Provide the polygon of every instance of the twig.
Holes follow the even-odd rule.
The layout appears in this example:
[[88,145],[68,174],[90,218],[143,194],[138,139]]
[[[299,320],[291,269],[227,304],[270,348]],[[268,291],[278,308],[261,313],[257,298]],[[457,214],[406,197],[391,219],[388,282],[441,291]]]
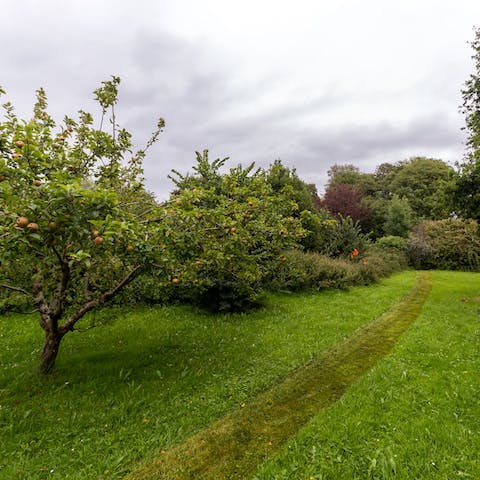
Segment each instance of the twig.
[[83,333],[89,330],[97,327],[97,325],[90,325],[92,326],[81,328],[77,328],[73,327],[72,326],[71,331],[77,331],[81,333]]
[[14,291],[16,291],[22,293],[26,295],[30,295],[30,292],[29,292],[22,288],[13,286],[6,284],[0,284],[0,288],[1,287]]

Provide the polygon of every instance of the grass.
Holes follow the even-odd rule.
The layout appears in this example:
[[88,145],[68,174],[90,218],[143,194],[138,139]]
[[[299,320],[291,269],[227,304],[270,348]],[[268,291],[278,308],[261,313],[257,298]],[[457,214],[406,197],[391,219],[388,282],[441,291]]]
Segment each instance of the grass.
[[407,480],[427,480],[480,479],[480,404],[478,396],[480,385],[480,305],[479,301],[480,277],[478,273],[434,272],[433,290],[423,309],[423,313],[402,337],[392,352],[356,383],[340,401],[318,415],[313,422],[293,437],[276,458],[264,464],[253,478],[257,480],[303,479],[326,480],[384,479]]
[[[37,363],[42,340],[40,329],[32,316],[7,315],[0,317],[0,435],[2,441],[0,461],[0,479],[119,479],[142,463],[148,464],[162,450],[168,450],[229,412],[233,411],[261,392],[280,382],[288,373],[350,335],[364,324],[379,316],[410,289],[415,277],[415,272],[403,272],[372,287],[358,287],[346,292],[330,291],[318,294],[278,295],[269,297],[264,309],[245,315],[214,316],[202,314],[189,307],[176,307],[141,309],[125,313],[108,326],[96,328],[83,333],[75,332],[65,338],[54,373],[46,379],[37,375]],[[101,314],[108,320],[108,310]]]
[[[0,317],[0,479],[118,479],[153,463],[157,456],[168,456],[226,419],[233,418],[284,385],[331,352],[338,352],[389,317],[381,315],[409,291],[414,282],[415,272],[404,272],[371,287],[355,288],[347,292],[332,291],[309,295],[278,295],[269,297],[265,308],[247,315],[208,316],[185,306],[137,310],[126,313],[110,325],[66,337],[54,375],[45,380],[36,373],[41,334],[32,317],[14,315]],[[480,275],[473,273],[433,272],[433,288],[418,319],[403,333],[393,350],[354,382],[333,405],[319,412],[304,428],[289,430],[287,442],[253,452],[270,458],[245,480],[307,480],[348,479],[443,480],[480,478],[480,405],[478,401],[480,350]],[[360,373],[347,367],[344,372],[354,380]],[[245,431],[238,431],[245,441]],[[388,333],[385,342],[393,341]]]
[[162,454],[152,463],[128,476],[128,480],[156,480],[160,479],[195,480],[218,479],[241,480],[249,477],[259,464],[277,450],[282,443],[294,434],[320,410],[335,402],[358,377],[370,368],[391,349],[399,337],[417,317],[431,289],[431,276],[424,272],[419,277],[413,289],[399,302],[378,319],[368,324],[343,341],[324,352],[310,362],[291,373],[284,380],[233,412],[171,450]]

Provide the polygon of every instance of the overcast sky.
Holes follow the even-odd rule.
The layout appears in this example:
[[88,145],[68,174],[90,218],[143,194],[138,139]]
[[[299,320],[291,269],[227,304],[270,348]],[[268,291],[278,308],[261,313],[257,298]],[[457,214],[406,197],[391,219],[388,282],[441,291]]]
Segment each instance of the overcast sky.
[[279,158],[322,192],[330,165],[352,163],[369,172],[382,162],[394,162],[420,154],[453,163],[462,158],[464,147],[463,119],[459,112],[462,85],[473,70],[472,51],[468,42],[473,40],[473,26],[480,26],[480,0],[362,0],[274,0],[135,0],[0,0],[0,82],[19,114],[29,118],[36,88],[44,87],[48,93],[51,114],[60,121],[66,113],[73,116],[81,108],[96,113],[92,91],[111,75],[121,76],[118,121],[132,132],[139,148],[148,137],[160,116],[166,119],[166,129],[145,162],[148,188],[164,199],[173,186],[166,176],[172,168],[185,172],[194,164],[196,150],[209,149],[211,158],[230,157],[230,165],[254,163],[265,167]]

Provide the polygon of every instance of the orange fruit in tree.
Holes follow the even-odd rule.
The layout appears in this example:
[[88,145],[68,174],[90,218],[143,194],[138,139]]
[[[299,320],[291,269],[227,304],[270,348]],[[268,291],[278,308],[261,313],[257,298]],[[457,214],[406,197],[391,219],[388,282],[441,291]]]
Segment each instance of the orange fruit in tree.
[[38,230],[39,228],[38,224],[34,222],[30,222],[32,223],[28,223],[27,228],[29,228],[33,230]]
[[230,230],[230,232],[234,234],[234,233],[238,232],[237,231],[236,227],[232,227]]
[[49,222],[48,227],[50,230],[55,230],[57,225],[56,224],[54,221],[50,221],[52,222]]
[[21,140],[19,140],[15,142],[15,146],[19,147],[17,148],[22,148],[24,146],[24,142]]
[[33,182],[35,186],[40,186],[42,184],[41,180],[37,179],[35,179],[34,182]]
[[99,232],[98,230],[94,230],[93,232],[93,236],[95,237],[99,237]]
[[178,277],[173,277],[171,281],[174,284],[179,284],[180,280],[179,281]]
[[102,237],[98,236],[96,236],[94,240],[95,244],[97,245],[101,245],[103,243],[104,239]]
[[20,158],[23,156],[21,153],[16,152],[12,154],[12,157],[13,159]]
[[16,219],[16,225],[19,227],[23,228],[27,226],[30,223],[28,218],[26,217],[21,216]]
[[134,247],[132,245],[128,245],[126,248],[126,250],[130,252],[134,250]]
[[202,219],[203,217],[203,213],[198,213],[197,216],[198,219]]

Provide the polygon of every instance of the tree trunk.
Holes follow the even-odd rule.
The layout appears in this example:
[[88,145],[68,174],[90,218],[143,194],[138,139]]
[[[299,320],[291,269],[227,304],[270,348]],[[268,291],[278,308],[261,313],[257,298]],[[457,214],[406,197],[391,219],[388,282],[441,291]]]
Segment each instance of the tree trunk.
[[47,332],[44,346],[41,354],[40,367],[40,371],[44,374],[49,373],[54,366],[59,349],[62,336],[57,333]]

